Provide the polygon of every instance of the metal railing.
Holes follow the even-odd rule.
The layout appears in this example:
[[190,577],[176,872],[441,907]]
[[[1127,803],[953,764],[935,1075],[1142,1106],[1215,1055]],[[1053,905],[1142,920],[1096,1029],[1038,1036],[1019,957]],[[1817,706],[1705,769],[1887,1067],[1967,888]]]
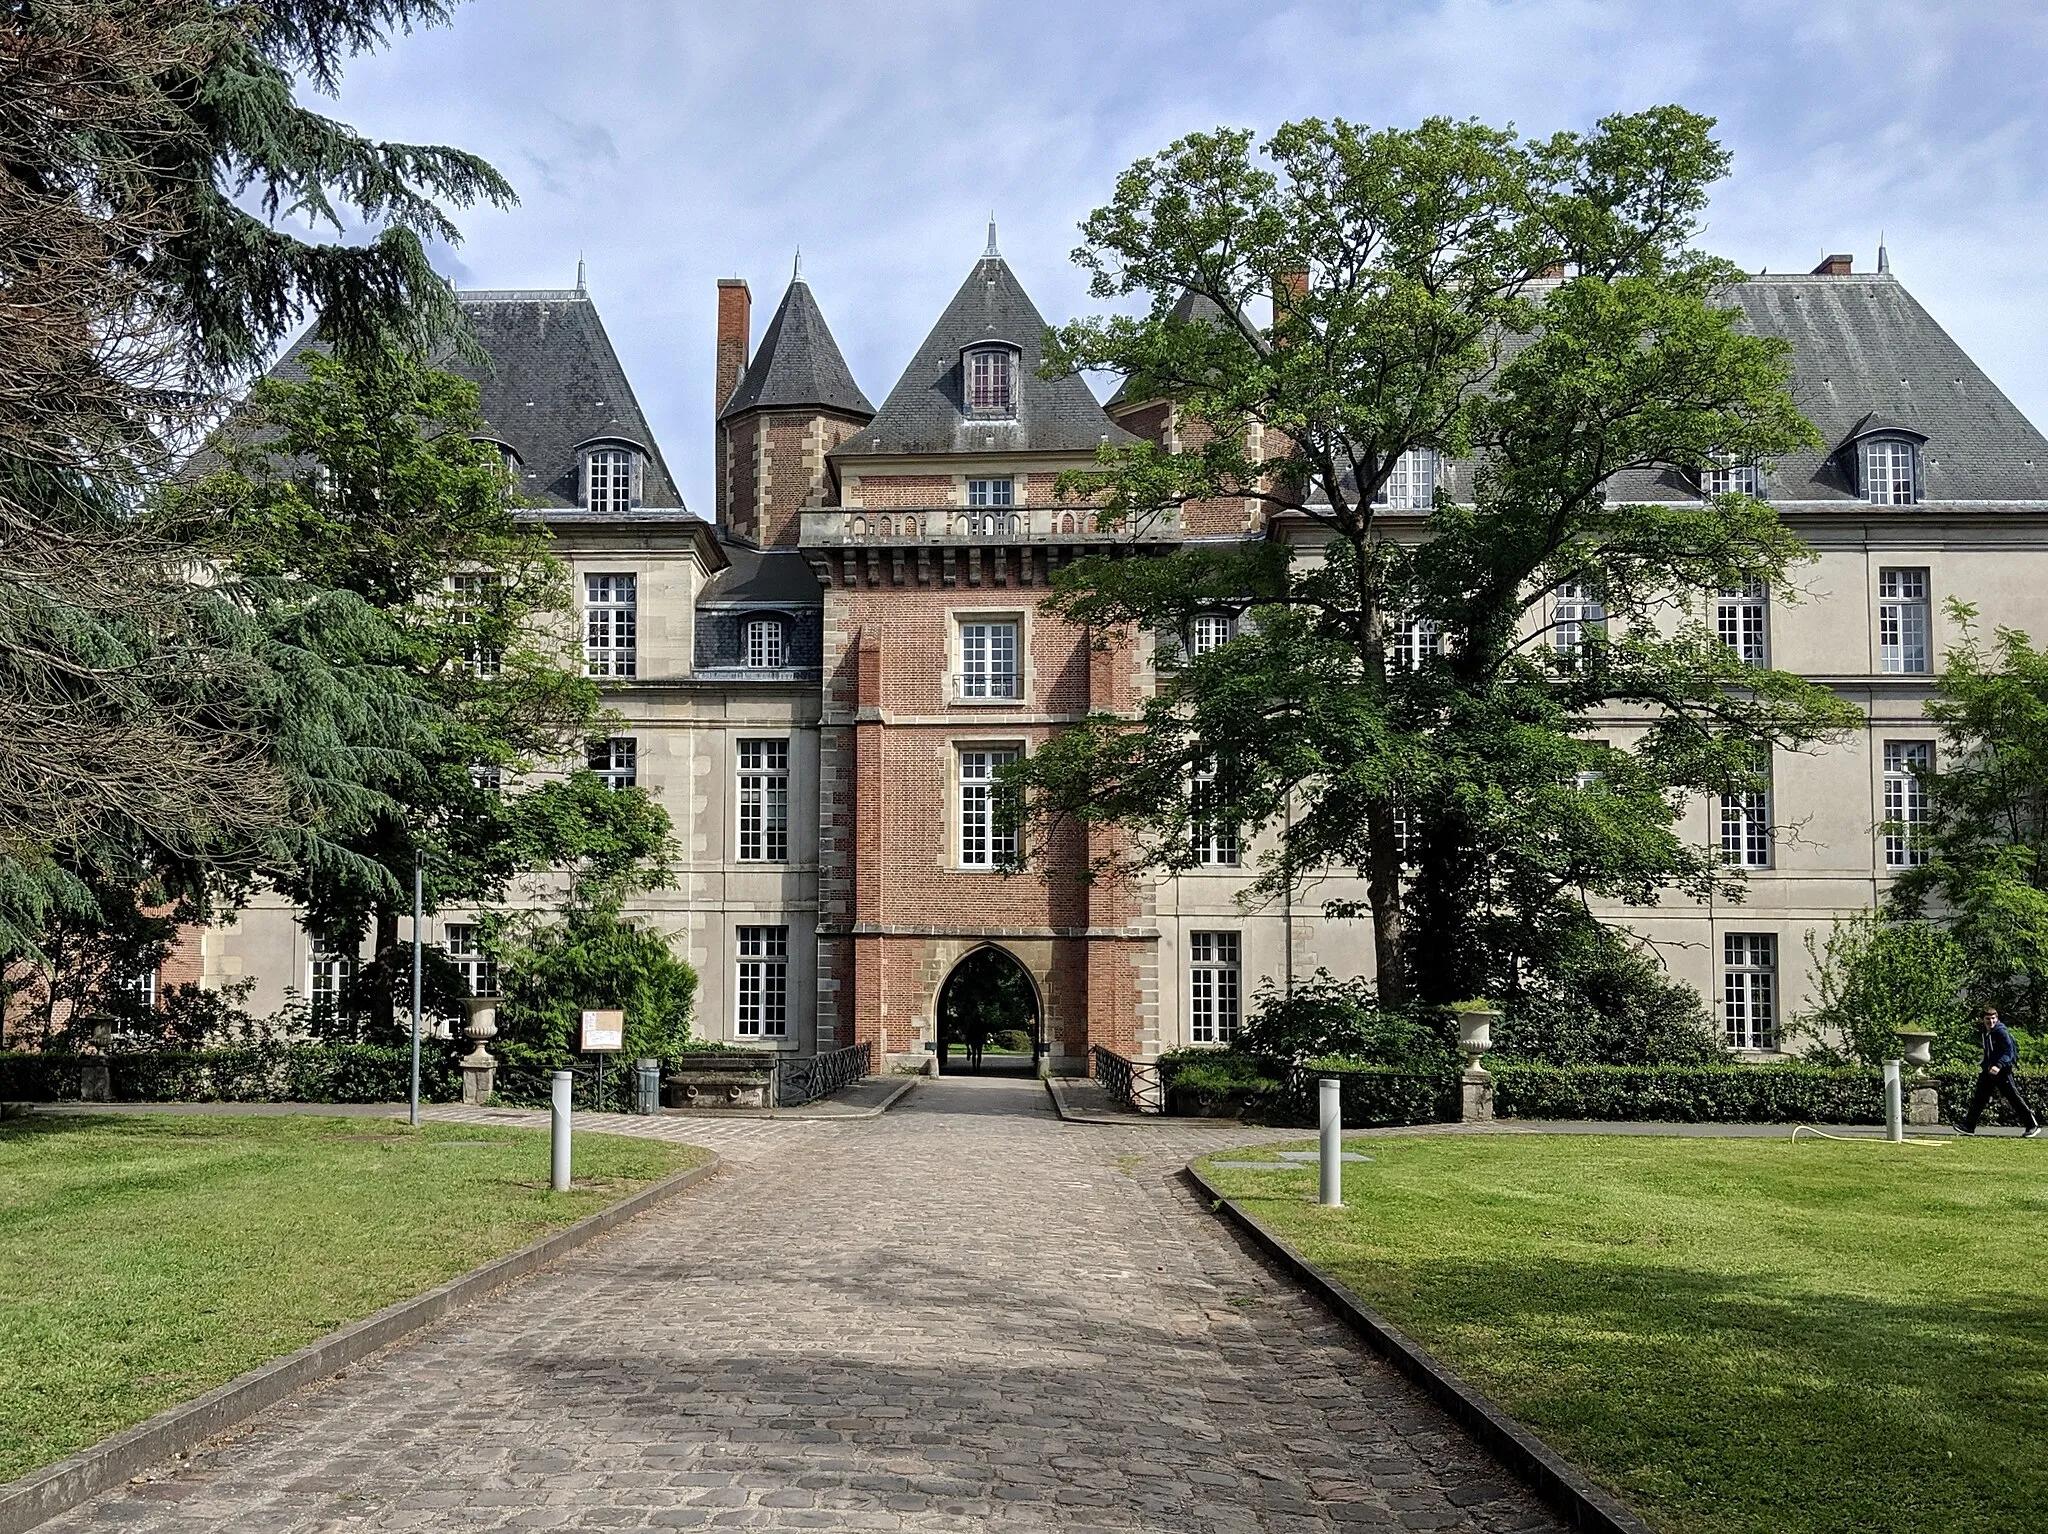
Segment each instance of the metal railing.
[[954,675],[953,701],[1019,700],[1023,694],[1021,674],[1013,672],[958,673]]
[[1135,1112],[1158,1115],[1164,1111],[1164,1093],[1156,1062],[1132,1060],[1097,1044],[1092,1051],[1094,1075],[1103,1088]]
[[775,1065],[775,1104],[779,1107],[799,1106],[837,1092],[872,1073],[873,1047],[870,1041],[810,1056],[786,1056]]

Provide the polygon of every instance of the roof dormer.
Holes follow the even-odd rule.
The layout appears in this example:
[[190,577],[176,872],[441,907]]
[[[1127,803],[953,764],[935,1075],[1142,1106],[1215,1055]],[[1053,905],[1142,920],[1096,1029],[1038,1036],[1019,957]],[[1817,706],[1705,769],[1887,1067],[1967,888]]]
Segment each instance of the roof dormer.
[[593,513],[623,514],[642,505],[646,450],[642,445],[627,438],[607,435],[589,439],[576,446],[581,461],[579,504]]
[[971,342],[961,349],[962,404],[965,414],[974,419],[1013,419],[1016,415],[1021,349],[1016,343],[1000,337],[988,337]]
[[1913,505],[1924,499],[1924,444],[1929,440],[1926,433],[1908,424],[1873,413],[1858,423],[1837,451],[1846,472],[1853,474],[1858,498],[1875,505]]

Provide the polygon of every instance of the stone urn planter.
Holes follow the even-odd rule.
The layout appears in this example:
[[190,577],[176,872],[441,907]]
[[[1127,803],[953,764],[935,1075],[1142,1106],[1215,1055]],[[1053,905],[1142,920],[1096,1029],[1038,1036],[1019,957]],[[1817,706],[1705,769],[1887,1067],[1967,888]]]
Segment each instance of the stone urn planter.
[[1459,1047],[1467,1062],[1461,1081],[1461,1120],[1483,1122],[1492,1120],[1494,1093],[1492,1077],[1482,1066],[1481,1060],[1492,1048],[1491,1031],[1502,1015],[1499,1009],[1488,1005],[1463,1004],[1453,1008],[1459,1031]]
[[1929,1071],[1931,1063],[1931,1048],[1935,1035],[1930,1031],[1903,1028],[1898,1030],[1903,1059],[1907,1067],[1905,1084],[1905,1115],[1907,1124],[1926,1127],[1939,1125],[1940,1120],[1939,1090]]
[[1931,1063],[1931,1048],[1935,1035],[1930,1031],[1901,1028],[1897,1031],[1905,1063],[1917,1069],[1926,1069]]
[[497,1022],[498,997],[471,997],[462,1002],[468,1019],[463,1032],[473,1045],[472,1051],[458,1062],[463,1076],[462,1100],[465,1105],[478,1106],[488,1104],[495,1090],[495,1058],[488,1052],[487,1043],[499,1033]]

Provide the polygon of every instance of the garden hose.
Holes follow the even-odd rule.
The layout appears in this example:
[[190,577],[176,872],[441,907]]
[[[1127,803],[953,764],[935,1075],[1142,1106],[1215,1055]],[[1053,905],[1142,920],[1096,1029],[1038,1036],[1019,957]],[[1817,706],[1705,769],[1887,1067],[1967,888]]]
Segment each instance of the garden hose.
[[1840,1142],[1874,1141],[1878,1143],[1887,1143],[1930,1146],[1945,1146],[1951,1143],[1950,1139],[1919,1138],[1909,1137],[1894,1142],[1883,1136],[1861,1135],[1853,1136],[1832,1134],[1811,1125],[1800,1124],[1795,1126],[1790,1139],[1795,1143],[1802,1131],[1814,1136]]

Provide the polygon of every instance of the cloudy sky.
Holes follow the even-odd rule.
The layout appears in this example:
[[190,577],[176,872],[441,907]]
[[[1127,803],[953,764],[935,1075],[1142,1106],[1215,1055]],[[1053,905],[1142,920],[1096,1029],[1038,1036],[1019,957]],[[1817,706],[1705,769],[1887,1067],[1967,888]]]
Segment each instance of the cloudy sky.
[[1715,197],[1706,245],[1751,269],[1807,270],[1827,251],[1850,251],[1867,271],[1883,230],[1896,272],[2037,423],[2048,424],[2048,147],[2041,82],[2048,69],[2048,8],[2013,0],[1433,0],[1267,1],[902,0],[878,5],[841,0],[469,0],[450,28],[413,36],[354,66],[330,111],[377,137],[454,143],[482,153],[516,182],[519,208],[464,216],[465,242],[443,265],[465,287],[568,287],[583,256],[592,293],[689,503],[707,510],[715,278],[744,275],[755,292],[757,337],[786,282],[795,249],[860,384],[878,404],[980,249],[993,208],[1006,255],[1051,321],[1084,312],[1090,302],[1068,257],[1079,221],[1128,162],[1191,130],[1332,115],[1374,125],[1410,124],[1429,114],[1472,115],[1534,133],[1588,126],[1602,114],[1674,101],[1718,117],[1736,167]]

